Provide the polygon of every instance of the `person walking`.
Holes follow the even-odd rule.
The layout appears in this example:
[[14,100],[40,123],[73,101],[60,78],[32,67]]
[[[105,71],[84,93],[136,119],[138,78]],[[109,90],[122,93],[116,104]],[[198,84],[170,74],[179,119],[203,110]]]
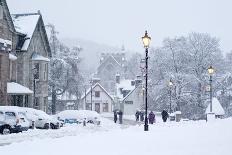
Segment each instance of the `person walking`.
[[155,114],[151,111],[149,114],[148,118],[149,120],[149,124],[153,124],[155,121]]
[[117,123],[118,116],[117,115],[117,111],[115,109],[114,114],[114,123]]
[[119,124],[122,124],[122,120],[123,112],[121,110],[118,112],[119,118]]
[[140,116],[138,109],[135,114],[136,122],[140,121],[139,120],[139,114]]
[[169,117],[169,115],[167,111],[165,110],[163,110],[161,114],[162,116],[163,122],[166,122],[168,117]]
[[140,121],[143,122],[144,120],[144,112],[142,111],[140,111]]
[[86,126],[86,118],[84,118],[83,122],[83,126]]

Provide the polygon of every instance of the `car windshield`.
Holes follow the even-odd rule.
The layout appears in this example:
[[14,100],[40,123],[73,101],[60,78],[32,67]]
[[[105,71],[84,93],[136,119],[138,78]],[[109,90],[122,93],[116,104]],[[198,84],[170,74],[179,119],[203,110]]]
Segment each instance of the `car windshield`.
[[15,113],[13,112],[5,112],[6,118],[6,119],[10,119],[16,117]]

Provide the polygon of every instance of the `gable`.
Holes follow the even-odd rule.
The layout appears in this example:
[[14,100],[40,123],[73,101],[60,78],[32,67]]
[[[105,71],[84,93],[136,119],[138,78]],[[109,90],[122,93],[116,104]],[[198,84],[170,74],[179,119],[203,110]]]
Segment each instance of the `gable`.
[[20,41],[18,42],[17,46],[20,52],[21,51],[34,52],[42,55],[46,57],[51,57],[51,52],[50,47],[47,36],[44,24],[42,17],[40,13],[33,13],[29,14],[17,14],[13,15],[12,14],[17,33],[21,33],[18,36]]
[[122,66],[115,60],[113,56],[109,56],[103,61],[105,62],[102,62],[98,68],[98,73],[99,73],[105,69],[108,69],[105,67],[112,66],[112,67],[110,68],[115,70],[117,68],[121,68]]
[[[29,52],[33,52],[42,56],[47,57],[51,57],[51,54],[50,45],[49,45],[47,37],[42,18],[40,17],[38,22],[33,33],[33,34],[31,38],[29,43],[28,41],[29,46],[28,44],[27,50],[24,46],[23,49],[28,51]],[[27,44],[26,45],[27,47]]]
[[0,4],[2,8],[2,15],[1,15],[3,19],[0,19],[0,20],[4,20],[2,21],[6,22],[6,24],[10,31],[15,32],[14,25],[10,14],[9,9],[7,5],[6,0],[0,0]]
[[[93,96],[95,91],[100,91],[105,94],[105,95],[109,97],[109,99],[113,100],[113,99],[105,89],[98,83],[96,83],[92,88],[92,90]],[[81,98],[82,100],[86,97],[84,96],[88,97],[91,96],[91,88],[89,88],[86,92],[86,96],[85,93],[84,93]]]

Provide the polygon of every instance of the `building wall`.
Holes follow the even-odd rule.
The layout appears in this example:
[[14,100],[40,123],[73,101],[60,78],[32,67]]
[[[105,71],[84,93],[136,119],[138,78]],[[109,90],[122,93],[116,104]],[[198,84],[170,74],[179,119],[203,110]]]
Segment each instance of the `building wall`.
[[[92,91],[92,96],[93,94],[92,101],[92,109],[93,111],[97,110],[95,108],[95,104],[98,103],[100,104],[100,113],[104,112],[103,109],[103,105],[104,103],[108,103],[108,112],[112,112],[112,108],[113,102],[111,98],[100,88],[102,87],[96,86]],[[87,104],[91,104],[91,93],[89,93],[86,97],[86,102]],[[81,101],[82,105],[83,105],[83,109],[84,109],[88,110],[89,109],[86,109],[85,100],[85,99],[84,97]],[[100,91],[100,97],[95,97],[95,91]]]
[[[38,99],[38,106],[35,107],[33,94],[28,96],[30,97],[28,99],[29,103],[29,107],[33,107],[42,110],[46,111],[47,109],[48,97],[48,63],[50,62],[42,61],[32,61],[32,55],[35,53],[41,55],[45,57],[48,57],[48,53],[47,48],[45,42],[45,35],[46,35],[42,30],[43,23],[42,25],[42,21],[41,17],[32,37],[30,44],[27,51],[21,51],[17,52],[18,56],[18,65],[17,63],[18,72],[17,81],[21,84],[31,89],[32,90],[34,90],[34,80],[33,69],[35,64],[39,62],[39,80],[36,80],[35,94]],[[45,79],[44,77],[44,71],[46,71]]]
[[134,115],[137,109],[141,110],[142,106],[144,102],[144,95],[142,89],[142,88],[143,87],[139,86],[122,102],[122,106],[123,112],[125,115]]
[[[0,105],[8,105],[7,94],[7,83],[10,79],[9,78],[9,51],[6,49],[0,49]],[[14,36],[14,33],[12,28],[11,27],[9,19],[11,18],[7,8],[5,0],[2,0],[1,3],[3,11],[3,18],[0,19],[0,38],[6,40],[12,41]]]
[[119,61],[119,59],[123,59],[124,61],[124,55],[116,54],[113,54],[112,56],[114,56],[116,55],[119,63],[115,62],[116,58],[113,58],[111,57],[111,54],[107,54],[104,56],[104,60],[101,61],[103,61],[98,68],[97,77],[101,79],[101,84],[110,94],[114,94],[115,92],[115,86],[116,82],[115,78],[116,74],[120,74],[122,78],[123,76],[124,78],[124,67],[122,66],[123,64],[121,62],[123,61]]

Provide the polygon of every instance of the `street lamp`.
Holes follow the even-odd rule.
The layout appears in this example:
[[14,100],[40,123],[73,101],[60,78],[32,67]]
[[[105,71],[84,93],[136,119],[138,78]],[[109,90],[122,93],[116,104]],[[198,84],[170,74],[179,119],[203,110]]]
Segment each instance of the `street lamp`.
[[151,38],[150,36],[149,38],[147,31],[145,31],[145,36],[142,37],[142,39],[144,46],[146,55],[145,58],[145,120],[144,131],[148,131],[148,125],[147,110],[147,95],[148,93],[147,94],[148,85],[147,87],[148,83],[148,49],[150,44]]
[[209,79],[210,85],[210,113],[212,113],[212,76],[214,72],[214,69],[211,65],[208,69],[208,72],[210,76],[210,81]]
[[172,110],[172,102],[171,104],[172,100],[171,98],[172,92],[173,83],[171,79],[170,79],[168,84],[170,89],[169,91],[170,95],[170,108],[169,106],[170,109],[169,111],[171,114]]
[[33,97],[34,95],[33,102],[33,108],[36,108],[36,96],[35,98],[36,90],[36,80],[37,68],[33,68],[32,70],[33,74]]
[[92,95],[93,89],[92,91],[92,86],[93,82],[92,77],[90,81],[91,89],[91,112],[93,110],[92,105],[93,107],[92,102],[93,101],[92,98],[93,96]]

